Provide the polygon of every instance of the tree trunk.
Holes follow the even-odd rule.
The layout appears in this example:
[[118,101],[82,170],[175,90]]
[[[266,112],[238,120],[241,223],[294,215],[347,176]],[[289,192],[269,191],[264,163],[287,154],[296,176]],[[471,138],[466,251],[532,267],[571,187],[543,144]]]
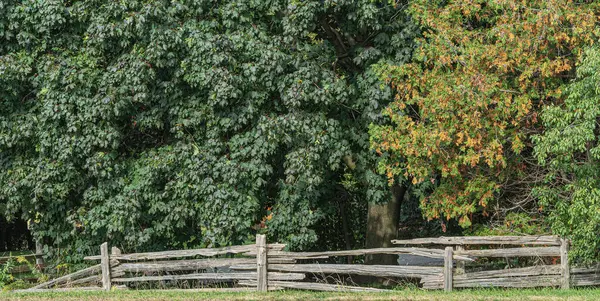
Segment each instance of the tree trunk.
[[8,224],[3,217],[0,216],[0,252],[3,252],[7,250],[6,242],[7,232],[7,228]]
[[[350,229],[348,221],[348,212],[346,204],[348,200],[346,196],[340,200],[339,205],[339,209],[342,221],[342,226],[344,237],[345,246],[346,250],[351,250],[353,246],[353,234]],[[353,256],[347,256],[347,264],[351,264],[353,260]]]
[[[392,197],[387,203],[379,204],[369,204],[367,221],[366,248],[373,248],[392,247],[391,240],[396,239],[399,221],[401,203],[404,197],[406,190],[406,186],[395,185],[391,187]],[[397,264],[397,255],[376,254],[378,255],[367,255],[365,259],[365,264],[381,264],[392,265]]]
[[14,222],[10,222],[6,221],[5,234],[4,232],[5,250],[8,251],[13,251],[15,250],[12,245],[13,245],[13,236],[15,232],[14,229]]

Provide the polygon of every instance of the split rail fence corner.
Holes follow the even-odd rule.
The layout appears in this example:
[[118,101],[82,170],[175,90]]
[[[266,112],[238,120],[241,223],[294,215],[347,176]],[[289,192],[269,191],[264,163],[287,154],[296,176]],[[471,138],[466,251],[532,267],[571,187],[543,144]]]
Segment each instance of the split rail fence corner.
[[[115,246],[109,251],[108,242],[100,245],[100,255],[85,257],[86,260],[100,261],[99,264],[36,286],[26,291],[55,290],[109,290],[117,288],[127,288],[126,284],[178,281],[198,281],[204,284],[227,283],[228,288],[207,288],[199,290],[240,291],[266,291],[284,289],[301,289],[327,291],[363,291],[378,292],[387,290],[347,284],[342,278],[329,277],[333,275],[355,275],[397,279],[418,279],[424,289],[443,289],[449,292],[454,288],[493,287],[555,287],[568,288],[576,286],[600,285],[600,266],[572,268],[568,263],[569,240],[554,236],[443,237],[391,241],[400,247],[318,252],[293,252],[283,251],[285,244],[267,244],[265,235],[257,235],[255,244],[217,248],[124,254]],[[420,265],[375,265],[331,263],[332,258],[373,254],[411,255],[440,261],[440,266]],[[516,257],[540,258],[537,265],[510,269],[483,270],[477,266],[480,258],[512,258]],[[560,264],[547,264],[547,257],[560,258]],[[215,256],[230,256],[225,258]]]
[[[444,267],[442,276],[431,276],[421,278],[421,283],[425,289],[443,289],[450,292],[454,288],[497,287],[529,288],[534,287],[560,287],[567,290],[573,286],[583,286],[600,285],[599,267],[592,267],[572,269],[569,263],[568,253],[570,244],[569,239],[562,239],[556,236],[482,236],[480,237],[451,237],[429,238],[406,240],[393,240],[392,243],[406,245],[437,245],[446,246],[444,250]],[[466,263],[473,260],[465,260],[456,256],[463,256],[467,258],[508,258],[525,257],[540,258],[549,257],[560,258],[560,265],[538,265],[520,268],[466,272]],[[473,246],[478,247],[500,246],[500,248],[474,249],[465,249]],[[524,247],[512,248],[502,248],[506,245],[520,245]],[[570,276],[573,270],[574,275]]]

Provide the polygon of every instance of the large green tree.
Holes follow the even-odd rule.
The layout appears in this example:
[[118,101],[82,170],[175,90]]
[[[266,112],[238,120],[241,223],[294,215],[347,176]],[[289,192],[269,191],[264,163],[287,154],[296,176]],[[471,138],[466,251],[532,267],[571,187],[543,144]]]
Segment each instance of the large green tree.
[[386,182],[375,171],[376,154],[369,150],[368,124],[381,122],[381,109],[394,97],[370,67],[377,62],[403,63],[410,58],[415,30],[400,5],[382,1],[299,1],[295,0],[199,1],[124,0],[116,1],[7,0],[0,2],[0,200],[7,216],[16,214],[32,222],[36,235],[54,244],[76,246],[83,251],[106,239],[129,250],[231,244],[248,241],[256,231],[266,231],[275,239],[289,243],[294,248],[309,248],[319,236],[335,235],[319,225],[342,225],[344,244],[330,237],[333,247],[351,247],[364,231],[367,202],[381,202],[390,198]]
[[410,11],[415,20],[424,30],[411,64],[394,65],[382,64],[379,69],[382,76],[395,87],[396,99],[385,108],[385,115],[391,119],[391,124],[374,124],[371,129],[373,147],[384,156],[380,168],[392,180],[402,176],[416,184],[426,184],[432,187],[421,196],[421,207],[427,219],[456,220],[464,227],[470,226],[475,218],[484,219],[492,212],[502,213],[523,210],[528,214],[537,212],[537,199],[531,195],[531,189],[544,178],[544,171],[533,158],[532,135],[543,130],[538,120],[543,105],[559,103],[565,99],[564,87],[574,76],[579,52],[594,41],[599,9],[597,1],[539,0],[516,1],[496,0],[464,1],[444,1],[416,0],[411,2]]
[[536,144],[535,149],[537,157],[548,170],[545,180],[535,191],[541,202],[541,209],[548,214],[548,221],[554,232],[573,239],[573,256],[581,260],[588,261],[600,259],[600,240],[598,236],[600,232],[600,149],[598,138],[600,134],[598,124],[600,116],[600,51],[597,46],[586,50],[577,71],[577,79],[567,87],[567,97],[563,103],[546,107],[543,112],[542,119],[545,129],[544,133],[535,137]]

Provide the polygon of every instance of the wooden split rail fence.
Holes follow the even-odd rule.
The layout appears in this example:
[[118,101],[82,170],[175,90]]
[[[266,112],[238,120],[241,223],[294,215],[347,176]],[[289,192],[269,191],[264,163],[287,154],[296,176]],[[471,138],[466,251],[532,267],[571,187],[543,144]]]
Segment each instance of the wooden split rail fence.
[[[565,289],[577,286],[587,286],[600,285],[600,266],[577,268],[572,268],[569,263],[568,253],[570,244],[569,240],[560,238],[556,236],[492,236],[488,237],[451,237],[429,238],[406,240],[393,240],[392,243],[402,245],[424,245],[445,246],[445,252],[444,269],[442,275],[437,275],[422,277],[420,282],[425,289],[443,289],[450,292],[453,288],[496,287],[528,288],[537,287],[561,287]],[[465,262],[457,256],[476,258],[513,258],[522,257],[537,258],[541,262],[548,257],[560,259],[560,264],[538,264],[533,266],[516,268],[508,268],[497,270],[467,271]],[[486,249],[479,249],[482,245]],[[503,246],[514,246],[509,248]],[[517,245],[522,247],[513,247]]]
[[[575,268],[569,267],[568,256],[569,241],[553,236],[447,237],[392,241],[402,247],[319,252],[293,252],[283,251],[285,244],[267,244],[265,235],[257,235],[256,244],[219,248],[124,254],[114,246],[109,253],[108,243],[101,244],[100,255],[86,257],[85,260],[100,261],[97,265],[41,284],[27,291],[47,290],[55,287],[60,290],[83,289],[109,290],[116,287],[123,288],[139,283],[196,281],[202,285],[224,284],[228,287],[217,290],[255,290],[262,291],[284,289],[302,289],[328,291],[382,291],[386,290],[346,284],[340,277],[331,277],[332,275],[367,276],[395,279],[418,279],[425,289],[444,289],[448,292],[454,288],[481,287],[536,287],[553,286],[567,288],[578,286],[600,285],[600,267]],[[338,264],[332,258],[372,254],[387,254],[420,256],[443,261],[442,266]],[[531,258],[560,257],[560,263],[498,270],[481,270],[470,265],[483,257],[496,258],[527,257]],[[214,286],[205,290],[215,290]]]

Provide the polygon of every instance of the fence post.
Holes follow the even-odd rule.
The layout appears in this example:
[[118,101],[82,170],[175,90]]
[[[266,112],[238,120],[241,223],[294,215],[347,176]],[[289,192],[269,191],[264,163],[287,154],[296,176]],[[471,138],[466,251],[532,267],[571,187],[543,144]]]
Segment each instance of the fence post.
[[565,289],[569,289],[571,285],[570,284],[570,267],[568,255],[570,242],[568,239],[561,239],[560,253],[561,257],[561,273],[562,279],[561,288]]
[[102,285],[104,290],[106,291],[110,291],[111,287],[110,270],[110,261],[108,249],[108,244],[109,243],[105,242],[100,246],[101,252],[101,259],[102,281]]
[[448,292],[452,291],[453,283],[452,285],[453,279],[453,271],[452,273],[453,265],[453,248],[451,247],[447,247],[445,248],[444,259],[444,268],[443,272],[444,280],[444,291]]
[[111,250],[111,255],[121,255],[122,253],[120,249],[116,247],[112,247]]
[[35,242],[35,250],[36,248],[35,255],[36,269],[41,270],[39,271],[43,270],[45,263],[44,264],[43,253],[43,245],[41,239],[37,238]]
[[267,263],[268,265],[267,258],[267,252],[266,235],[260,234],[256,236],[257,258],[257,291],[267,291],[268,287],[267,270],[268,270]]
[[[465,262],[461,260],[457,260],[456,265],[456,270],[455,268],[456,274],[464,274],[465,272]],[[456,246],[456,251],[463,251],[464,249],[464,247],[459,245],[460,246]]]

